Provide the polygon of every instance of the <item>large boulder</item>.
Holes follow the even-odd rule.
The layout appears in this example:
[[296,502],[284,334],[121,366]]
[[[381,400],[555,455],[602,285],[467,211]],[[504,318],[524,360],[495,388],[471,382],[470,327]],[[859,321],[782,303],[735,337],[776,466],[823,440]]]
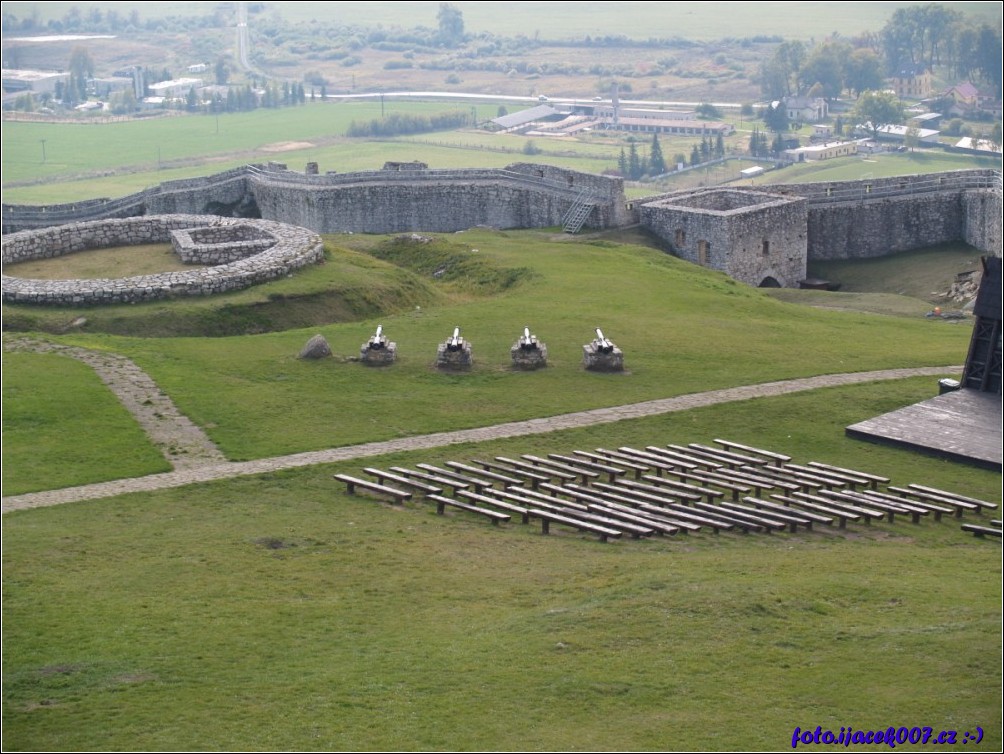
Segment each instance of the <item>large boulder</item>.
[[308,341],[299,354],[299,358],[304,359],[320,359],[332,356],[331,348],[325,338],[321,335],[317,334]]

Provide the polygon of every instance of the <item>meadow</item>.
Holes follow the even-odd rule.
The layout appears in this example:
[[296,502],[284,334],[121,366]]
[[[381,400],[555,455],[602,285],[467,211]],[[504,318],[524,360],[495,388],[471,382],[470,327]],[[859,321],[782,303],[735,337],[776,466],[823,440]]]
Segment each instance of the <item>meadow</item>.
[[[1000,544],[962,533],[956,520],[884,523],[775,535],[705,534],[607,543],[556,526],[550,538],[517,523],[496,528],[460,512],[440,518],[426,503],[393,506],[347,493],[330,475],[378,466],[634,445],[704,442],[717,437],[937,487],[1000,503],[1000,473],[849,439],[844,426],[931,397],[937,379],[924,377],[739,402],[594,427],[332,464],[3,515],[3,750],[775,750],[790,747],[793,728],[884,729],[891,725],[985,732],[977,752],[1001,749]],[[899,258],[898,266],[829,270],[848,279],[848,293],[763,291],[667,256],[634,231],[569,238],[555,232],[475,229],[402,250],[388,237],[326,236],[326,263],[275,283],[215,298],[113,308],[40,310],[4,306],[4,323],[38,338],[121,354],[137,362],[233,461],[465,428],[794,377],[901,367],[954,365],[964,360],[972,328],[924,318],[926,288],[976,253],[958,248]],[[379,103],[255,113],[246,123],[206,117],[104,127],[3,124],[5,201],[73,201],[261,159],[321,162],[322,169],[370,169],[389,159],[427,159],[435,167],[507,164],[514,155],[413,140],[357,144],[341,137],[351,117],[378,114]],[[67,358],[48,354],[3,354],[3,495],[160,473],[166,463],[90,370]],[[581,369],[582,348],[598,326],[625,351],[625,374],[592,374]],[[442,374],[432,366],[436,347],[458,325],[473,344],[476,364],[469,374]],[[534,374],[510,371],[507,351],[526,324],[549,346],[550,366]],[[354,359],[377,323],[399,344],[399,362],[389,369],[366,369]],[[48,183],[8,189],[5,182],[34,180],[28,157],[46,137]],[[316,332],[325,335],[336,355],[319,363],[296,359],[299,348]],[[271,153],[261,147],[294,140],[318,142],[316,147]],[[155,148],[177,167],[156,171]],[[908,155],[879,163],[912,167]],[[913,266],[908,286],[892,287]]]

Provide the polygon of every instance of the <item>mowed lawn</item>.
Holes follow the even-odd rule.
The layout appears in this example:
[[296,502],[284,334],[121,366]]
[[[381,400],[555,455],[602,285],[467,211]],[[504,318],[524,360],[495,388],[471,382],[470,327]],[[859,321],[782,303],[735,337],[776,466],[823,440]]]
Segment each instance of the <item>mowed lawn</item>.
[[[460,511],[440,518],[428,503],[395,506],[347,493],[332,472],[361,473],[361,461],[16,513],[4,516],[4,750],[788,750],[794,728],[884,730],[893,725],[984,733],[976,752],[1000,749],[1000,543],[963,533],[957,520],[860,524],[770,535],[699,534],[607,542],[557,526],[544,538],[537,523],[494,526]],[[793,452],[797,461],[822,460],[999,500],[999,474],[844,438],[842,426],[930,393],[929,378],[744,402],[584,430],[369,459],[376,467],[604,446],[704,442],[721,435]]]
[[[945,366],[963,363],[972,329],[965,323],[823,310],[780,302],[757,290],[650,248],[586,239],[564,240],[542,232],[473,231],[436,237],[447,251],[481,262],[468,280],[453,281],[452,302],[357,322],[345,322],[277,333],[220,338],[140,338],[80,334],[61,336],[68,343],[118,352],[136,361],[195,423],[204,428],[230,460],[243,460],[547,416],[728,387],[823,374],[918,366]],[[582,347],[594,338],[597,327],[625,353],[625,372],[599,375],[582,369]],[[527,326],[549,347],[549,368],[529,374],[511,370],[509,349]],[[435,368],[436,347],[458,327],[472,346],[475,364],[469,373],[444,373]],[[368,369],[357,362],[360,347],[379,324],[398,345],[398,362],[390,369]],[[524,270],[513,287],[487,298],[476,294],[478,275],[497,276],[498,271]],[[318,332],[328,340],[335,357],[317,362],[297,358],[305,342]],[[339,257],[339,244],[361,247],[378,241],[357,237],[330,238],[333,260]],[[171,316],[163,304],[130,306],[123,316],[157,312]],[[88,312],[66,309],[67,322]],[[204,316],[227,316],[226,298],[218,313]],[[424,244],[416,242],[413,254],[422,255]]]

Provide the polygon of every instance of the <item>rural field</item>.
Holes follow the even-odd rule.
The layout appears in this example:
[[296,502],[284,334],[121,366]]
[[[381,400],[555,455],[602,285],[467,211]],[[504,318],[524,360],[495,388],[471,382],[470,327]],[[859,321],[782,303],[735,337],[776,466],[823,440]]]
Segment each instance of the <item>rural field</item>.
[[[792,748],[795,730],[930,731],[933,740],[894,748],[930,752],[946,730],[968,751],[1002,750],[1001,544],[960,530],[1001,514],[872,521],[768,533],[702,532],[607,541],[555,523],[545,537],[537,520],[492,526],[480,516],[417,499],[395,505],[331,477],[399,466],[729,440],[790,455],[1001,504],[1001,472],[848,438],[844,427],[937,395],[939,377],[960,378],[973,321],[925,317],[933,307],[960,307],[942,296],[959,274],[978,268],[980,252],[960,242],[866,261],[811,263],[808,274],[841,283],[839,292],[755,289],[667,254],[638,227],[570,236],[557,229],[507,230],[479,227],[456,233],[324,235],[325,262],[270,283],[208,298],[89,308],[2,306],[3,751],[432,751],[771,751]],[[126,195],[160,183],[269,160],[342,172],[379,169],[385,161],[422,160],[434,168],[491,167],[533,161],[594,173],[613,170],[630,140],[604,133],[564,141],[495,134],[474,127],[381,139],[348,137],[350,126],[394,114],[423,117],[459,110],[478,122],[528,106],[539,93],[591,98],[608,76],[507,77],[481,72],[385,68],[402,50],[362,48],[352,68],[316,49],[296,59],[300,30],[326,25],[435,26],[439,3],[263,3],[253,18],[261,55],[292,79],[322,66],[337,88],[428,88],[512,95],[512,99],[379,98],[314,102],[291,108],[93,123],[2,120],[4,204],[55,204]],[[458,2],[467,30],[549,41],[597,33],[685,40],[663,74],[631,79],[639,96],[753,99],[759,35],[809,39],[877,31],[903,2],[847,3],[839,14],[820,5],[718,3],[713,13],[679,4],[584,3],[572,19],[555,6]],[[220,478],[178,476],[159,445],[93,368],[69,355],[81,352],[133,362],[222,455]],[[755,182],[795,184],[1001,166],[999,161],[924,150],[769,170]],[[167,245],[100,250],[4,268],[7,274],[44,278],[119,277],[173,268]],[[233,46],[233,29],[137,38],[127,51],[176,67]],[[628,183],[628,198],[735,179],[746,163],[731,161],[664,181]],[[598,327],[625,352],[623,373],[586,372],[581,356]],[[510,369],[510,348],[526,326],[548,346],[548,367],[531,373]],[[579,426],[567,415],[690,397],[679,409]],[[472,345],[475,365],[463,374],[436,370],[436,349],[457,327]],[[394,366],[370,369],[359,363],[360,347],[379,325],[399,349]],[[539,51],[551,63],[622,62],[626,53],[555,44]],[[10,3],[3,10],[45,20],[94,3]],[[142,7],[168,29],[177,15],[207,13],[204,3]],[[69,55],[69,43],[23,44],[25,63]],[[922,368],[925,375],[840,384],[837,376]],[[725,145],[729,156],[744,153],[753,123],[726,109],[739,131]],[[759,385],[759,397],[702,403],[704,393]],[[297,358],[306,341],[319,333],[333,354],[317,362]],[[829,386],[782,394],[769,385],[829,377]],[[97,39],[87,47],[101,65],[124,51]],[[999,15],[998,3],[959,3],[980,18]],[[695,146],[683,138],[662,142],[667,159]],[[31,500],[61,491],[74,502],[30,507]],[[525,436],[479,429],[529,421]],[[668,52],[636,47],[642,68]],[[90,485],[124,486],[89,500]]]

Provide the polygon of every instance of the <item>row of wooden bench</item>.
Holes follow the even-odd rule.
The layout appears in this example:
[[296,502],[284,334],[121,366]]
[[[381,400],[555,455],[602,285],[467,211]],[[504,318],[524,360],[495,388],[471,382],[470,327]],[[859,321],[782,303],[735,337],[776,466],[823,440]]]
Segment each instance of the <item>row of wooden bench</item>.
[[716,438],[722,448],[701,445],[606,449],[540,456],[526,454],[517,459],[498,455],[490,461],[446,462],[444,467],[417,463],[416,468],[364,469],[377,482],[343,474],[335,475],[353,494],[358,486],[403,503],[416,493],[436,503],[439,514],[449,506],[483,515],[496,524],[518,515],[524,523],[537,517],[545,534],[553,522],[598,534],[604,540],[627,534],[633,537],[701,530],[768,531],[820,523],[845,527],[847,521],[894,520],[896,515],[909,516],[916,523],[929,514],[938,521],[944,513],[960,516],[965,512],[997,507],[993,504],[918,485],[877,489],[890,480],[859,471],[813,462],[805,466],[792,465],[788,456]]

